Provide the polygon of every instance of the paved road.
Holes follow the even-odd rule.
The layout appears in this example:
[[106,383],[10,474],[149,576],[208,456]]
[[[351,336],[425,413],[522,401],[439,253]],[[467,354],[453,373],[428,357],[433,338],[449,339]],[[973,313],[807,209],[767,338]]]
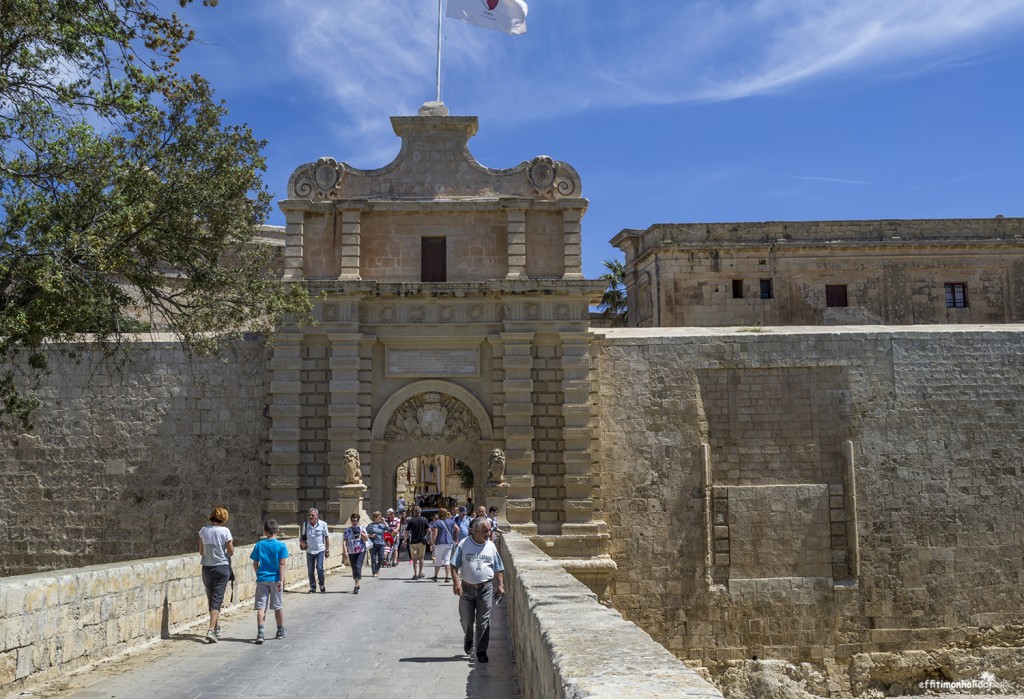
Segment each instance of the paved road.
[[307,594],[303,588],[285,594],[284,605],[287,638],[274,641],[275,624],[268,612],[266,644],[253,645],[256,630],[255,613],[250,609],[231,611],[222,618],[222,642],[208,645],[201,641],[200,629],[178,635],[125,659],[108,663],[33,692],[36,697],[74,697],[78,699],[240,697],[321,696],[366,698],[391,696],[518,698],[504,604],[495,607],[488,664],[481,664],[462,653],[462,634],[451,584],[430,582],[431,567],[425,580],[413,581],[409,562],[401,562],[397,568],[384,569],[378,578],[371,578],[366,567],[359,596],[353,594],[349,567],[328,578],[327,594]]

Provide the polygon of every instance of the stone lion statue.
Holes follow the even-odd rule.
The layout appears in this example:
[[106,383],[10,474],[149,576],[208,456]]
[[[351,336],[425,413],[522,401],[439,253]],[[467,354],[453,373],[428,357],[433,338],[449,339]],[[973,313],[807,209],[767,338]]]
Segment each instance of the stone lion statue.
[[491,451],[489,459],[488,482],[501,484],[506,482],[505,479],[506,457],[504,452],[500,449],[495,448]]
[[358,450],[354,448],[348,448],[343,455],[344,483],[349,485],[354,484],[360,484],[362,481],[360,466],[360,458]]

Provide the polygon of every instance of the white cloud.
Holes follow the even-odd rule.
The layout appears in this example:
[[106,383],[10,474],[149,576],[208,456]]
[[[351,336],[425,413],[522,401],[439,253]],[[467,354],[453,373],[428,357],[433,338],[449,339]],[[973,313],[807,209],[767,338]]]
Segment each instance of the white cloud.
[[[644,0],[532,0],[526,36],[510,37],[445,20],[444,100],[454,112],[513,122],[607,107],[734,99],[786,89],[817,80],[862,75],[899,77],[972,59],[997,39],[1006,39],[1024,27],[1024,0],[685,0],[674,3]],[[329,3],[306,0],[278,0],[264,5],[268,18],[282,34],[291,75],[338,110],[338,136],[368,145],[356,154],[370,163],[393,143],[386,117],[397,114],[413,114],[423,102],[434,99],[437,5],[433,0],[343,0]]]

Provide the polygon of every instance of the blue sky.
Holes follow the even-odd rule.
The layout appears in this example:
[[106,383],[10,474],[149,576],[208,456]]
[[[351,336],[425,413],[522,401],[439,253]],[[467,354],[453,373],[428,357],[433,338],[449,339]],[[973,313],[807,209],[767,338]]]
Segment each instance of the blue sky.
[[[607,241],[620,230],[670,222],[1022,216],[1024,206],[1024,0],[530,0],[526,35],[510,36],[445,19],[443,98],[452,115],[478,115],[481,130],[470,142],[471,153],[485,166],[505,169],[542,153],[572,164],[580,174],[590,207],[584,221],[584,273],[593,278],[604,272],[600,261],[619,254]],[[182,12],[201,40],[186,53],[185,68],[205,74],[228,105],[232,121],[245,122],[268,143],[266,183],[276,198],[283,198],[289,174],[299,165],[327,155],[361,168],[378,168],[392,161],[400,146],[387,118],[412,114],[435,95],[437,0],[221,0],[217,8],[190,7]],[[276,209],[269,223],[284,225]]]

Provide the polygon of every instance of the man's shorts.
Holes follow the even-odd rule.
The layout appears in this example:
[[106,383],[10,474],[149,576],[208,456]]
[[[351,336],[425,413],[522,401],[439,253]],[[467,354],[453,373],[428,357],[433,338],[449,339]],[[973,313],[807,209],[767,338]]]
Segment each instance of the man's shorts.
[[421,542],[422,543],[410,543],[409,547],[411,560],[424,560],[426,544]]
[[254,610],[258,610],[263,609],[278,610],[282,608],[282,593],[278,588],[278,582],[270,582],[258,581],[256,585]]

